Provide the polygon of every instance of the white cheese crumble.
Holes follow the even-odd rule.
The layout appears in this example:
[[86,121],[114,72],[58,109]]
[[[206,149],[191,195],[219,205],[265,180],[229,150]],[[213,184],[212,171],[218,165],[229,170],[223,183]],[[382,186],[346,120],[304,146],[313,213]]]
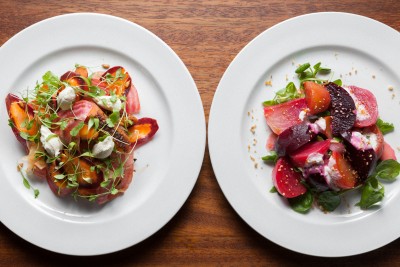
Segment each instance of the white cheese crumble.
[[324,163],[323,157],[324,155],[320,153],[312,153],[310,154],[309,154],[306,160],[305,166],[308,167],[314,165],[316,165]]
[[63,145],[58,136],[49,130],[46,126],[42,125],[40,129],[40,134],[41,134],[40,138],[41,144],[42,142],[43,147],[46,151],[51,157],[54,157],[59,155],[60,151],[63,147]]
[[307,112],[310,110],[308,108],[301,110],[301,112],[299,114],[299,118],[301,121],[305,121],[304,120],[307,114]]
[[326,121],[325,119],[321,117],[322,118],[320,118],[316,121],[315,122],[316,125],[323,131],[327,130],[326,129]]
[[343,87],[350,95],[352,98],[355,104],[356,108],[356,116],[357,120],[362,121],[369,118],[370,116],[370,115],[364,104],[360,101],[358,99],[349,87]]
[[118,97],[114,96],[100,96],[93,98],[96,103],[96,104],[105,109],[111,111],[120,111],[122,107],[122,103],[120,99]]
[[353,146],[360,150],[371,149],[371,148],[375,150],[377,149],[378,144],[377,135],[373,133],[368,133],[364,135],[360,132],[354,131],[352,133],[351,139],[350,141]]
[[114,148],[114,144],[115,145],[112,137],[111,136],[107,136],[103,141],[97,143],[93,146],[92,153],[93,157],[101,159],[108,158],[106,157],[110,156]]
[[327,165],[324,166],[324,176],[329,187],[335,190],[339,190],[338,189],[335,182],[341,178],[340,172],[336,169],[335,164],[336,166],[336,160],[332,157],[330,157]]
[[75,90],[71,87],[67,87],[59,93],[57,97],[57,105],[63,110],[67,110],[71,108],[71,106],[75,100],[76,98]]

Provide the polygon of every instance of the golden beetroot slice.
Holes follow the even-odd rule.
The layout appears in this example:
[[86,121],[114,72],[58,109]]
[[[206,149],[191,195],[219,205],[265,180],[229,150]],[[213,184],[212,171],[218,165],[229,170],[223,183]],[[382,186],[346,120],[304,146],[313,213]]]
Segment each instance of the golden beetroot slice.
[[306,193],[307,189],[301,182],[302,178],[301,173],[294,170],[294,168],[286,157],[281,157],[277,162],[274,168],[272,173],[273,183],[276,189],[280,194],[286,198],[293,198],[301,195]]
[[317,114],[321,112],[325,111],[329,108],[331,99],[330,96],[329,91],[322,85],[311,81],[307,81],[303,83],[305,92],[305,97],[307,105],[309,109],[310,114]]
[[306,116],[307,107],[305,98],[295,99],[281,104],[270,106],[264,107],[264,115],[266,119],[268,125],[274,133],[278,135],[290,127],[294,125],[298,124],[302,122],[302,111]]
[[135,125],[129,128],[129,139],[131,143],[136,143],[136,146],[142,145],[150,141],[159,128],[158,124],[156,120],[151,118],[140,118],[135,124]]

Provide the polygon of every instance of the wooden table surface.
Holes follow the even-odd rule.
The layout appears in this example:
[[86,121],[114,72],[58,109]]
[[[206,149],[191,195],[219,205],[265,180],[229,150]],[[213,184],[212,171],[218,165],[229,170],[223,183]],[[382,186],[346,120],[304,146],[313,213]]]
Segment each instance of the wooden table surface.
[[[214,93],[219,81],[225,70],[238,52],[250,41],[260,33],[277,23],[292,17],[308,13],[326,11],[340,11],[360,14],[380,21],[400,31],[400,1],[392,0],[364,1],[360,0],[328,1],[264,0],[260,1],[202,0],[119,1],[115,0],[77,1],[12,1],[0,0],[0,46],[17,33],[32,24],[44,19],[61,14],[77,12],[96,12],[119,16],[141,25],[159,36],[179,55],[193,76],[201,96],[207,121]],[[230,206],[219,187],[211,165],[209,154],[207,148],[198,180],[189,198],[179,212],[165,227],[143,242],[125,250],[107,255],[92,257],[74,257],[57,254],[39,248],[20,238],[0,223],[0,266],[47,266],[81,264],[113,264],[121,266],[142,265],[253,265],[276,266],[295,266],[300,264],[306,266],[335,265],[352,266],[400,266],[400,239],[376,250],[362,255],[342,258],[322,258],[303,255],[290,251],[271,242],[258,234],[243,221]]]

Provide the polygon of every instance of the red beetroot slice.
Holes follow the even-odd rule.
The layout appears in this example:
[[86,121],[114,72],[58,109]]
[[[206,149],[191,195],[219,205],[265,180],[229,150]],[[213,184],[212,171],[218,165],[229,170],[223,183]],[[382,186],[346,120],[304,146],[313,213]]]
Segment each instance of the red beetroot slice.
[[272,173],[273,183],[275,187],[280,194],[286,198],[293,198],[299,196],[303,194],[307,191],[306,187],[301,183],[301,173],[295,171],[293,166],[292,166],[287,158],[283,157],[278,160],[274,168]]
[[382,161],[385,160],[394,159],[392,160],[397,160],[397,158],[395,154],[395,152],[391,146],[386,142],[384,142],[383,148],[383,152],[380,158]]
[[279,157],[283,156],[296,150],[302,146],[310,142],[316,135],[309,127],[306,123],[302,123],[293,126],[287,129],[280,134],[276,140],[275,149],[274,149]]
[[356,120],[354,126],[357,127],[366,127],[375,124],[378,118],[378,107],[377,102],[375,97],[369,90],[354,86],[349,86],[348,89],[355,103],[357,112],[356,115]]
[[347,140],[343,139],[344,144],[346,149],[344,153],[345,157],[352,167],[357,174],[357,179],[356,184],[360,184],[364,182],[375,168],[377,161],[377,155],[372,148],[363,150],[360,150],[355,147]]
[[311,142],[301,147],[289,155],[293,164],[298,167],[304,167],[310,154],[318,153],[324,155],[328,150],[330,146],[330,140],[328,139],[329,140]]
[[334,83],[331,82],[326,85],[331,97],[331,106],[330,111],[332,118],[332,134],[335,136],[340,136],[340,134],[345,132],[351,129],[354,125],[355,119],[356,121],[356,116],[355,111],[356,109],[354,101],[350,95],[346,90]]
[[264,114],[268,125],[274,133],[278,135],[288,128],[296,124],[300,124],[302,120],[299,117],[300,113],[307,109],[306,101],[303,97],[299,99],[295,99],[278,105],[264,107]]

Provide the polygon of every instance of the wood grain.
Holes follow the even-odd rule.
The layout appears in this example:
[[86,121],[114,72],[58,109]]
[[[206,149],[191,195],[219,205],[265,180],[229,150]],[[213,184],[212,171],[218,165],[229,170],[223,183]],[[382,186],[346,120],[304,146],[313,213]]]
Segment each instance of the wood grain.
[[[190,0],[138,1],[70,1],[11,1],[0,0],[0,44],[4,43],[15,34],[34,23],[53,16],[75,12],[96,12],[119,16],[139,24],[159,36],[179,55],[190,71],[196,83],[202,99],[207,121],[214,93],[219,81],[225,70],[238,52],[251,40],[266,29],[286,19],[306,13],[326,11],[338,11],[355,13],[376,19],[400,31],[400,1],[377,0],[372,2],[358,0],[332,1],[314,1],[276,0],[254,1],[207,0],[203,1]],[[372,252],[357,256],[342,258],[321,258],[298,254],[281,247],[264,238],[250,228],[233,210],[221,192],[212,169],[207,149],[204,160],[196,186],[185,204],[175,217],[157,233],[141,243],[122,251],[107,255],[92,257],[75,257],[56,254],[37,247],[25,241],[0,224],[0,266],[69,266],[73,264],[84,265],[116,265],[121,266],[144,265],[232,265],[295,266],[300,264],[306,266],[378,266],[400,266],[399,240]],[[383,229],[370,229],[376,231],[383,231]]]

